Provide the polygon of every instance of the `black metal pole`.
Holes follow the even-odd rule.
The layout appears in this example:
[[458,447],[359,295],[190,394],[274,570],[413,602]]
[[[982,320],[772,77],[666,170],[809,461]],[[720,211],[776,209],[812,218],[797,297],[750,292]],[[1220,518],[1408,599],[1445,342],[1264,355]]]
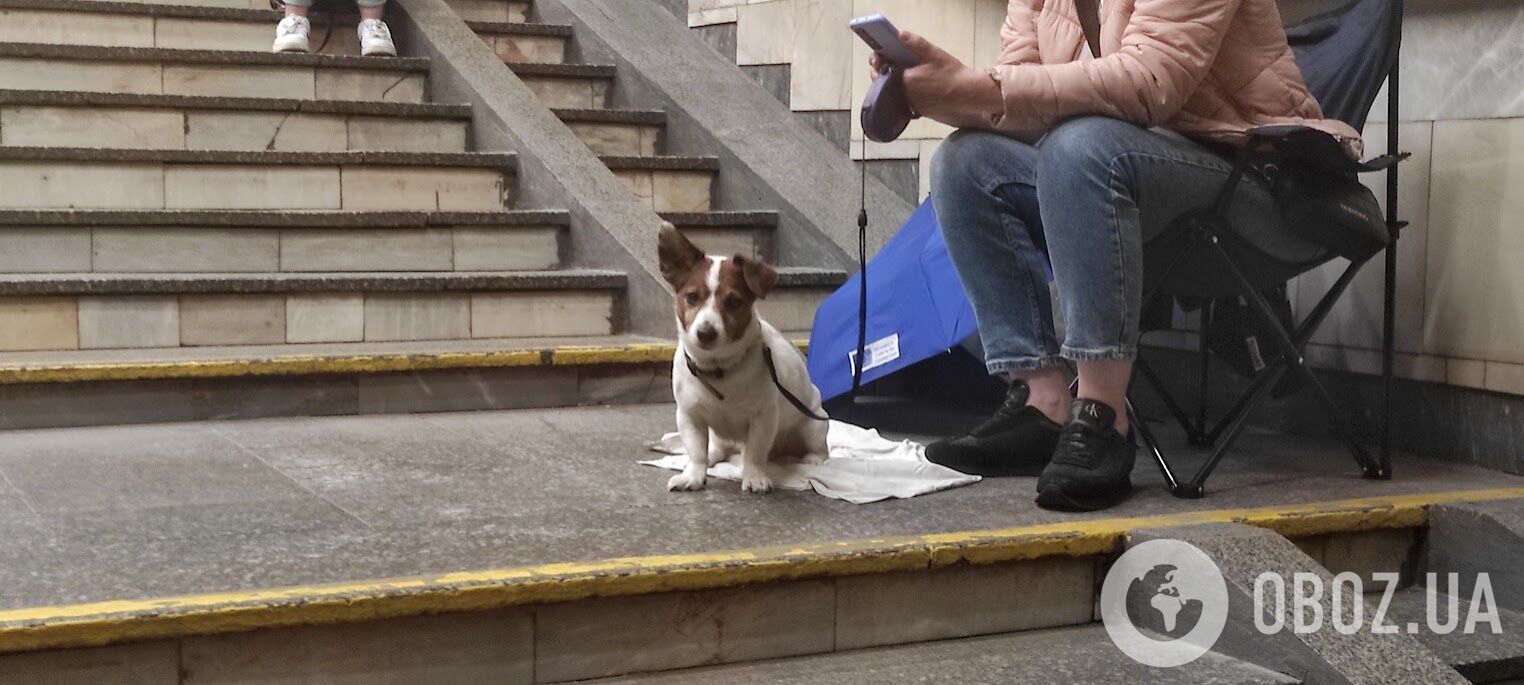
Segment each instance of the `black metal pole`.
[[[1386,220],[1390,236],[1390,242],[1385,254],[1382,375],[1383,415],[1380,442],[1379,472],[1376,477],[1386,478],[1391,476],[1391,456],[1393,427],[1392,410],[1395,332],[1395,309],[1397,250],[1400,227],[1398,215],[1399,164],[1394,164],[1386,170]],[[1402,0],[1393,0],[1395,39],[1398,43],[1388,78],[1387,153],[1395,155],[1400,153],[1400,109],[1399,105],[1400,83],[1399,72],[1403,5]]]

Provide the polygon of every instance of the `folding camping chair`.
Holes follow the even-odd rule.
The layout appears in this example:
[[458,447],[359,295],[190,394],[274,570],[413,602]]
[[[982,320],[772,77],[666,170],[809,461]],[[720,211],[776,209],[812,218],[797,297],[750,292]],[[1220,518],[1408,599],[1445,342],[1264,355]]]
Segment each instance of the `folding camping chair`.
[[[1247,420],[1288,372],[1297,374],[1323,408],[1367,478],[1390,478],[1390,405],[1392,376],[1396,239],[1405,222],[1397,221],[1397,164],[1408,156],[1398,152],[1398,65],[1403,3],[1399,0],[1353,0],[1339,8],[1287,27],[1287,33],[1309,89],[1330,116],[1361,130],[1383,81],[1388,81],[1388,155],[1361,164],[1347,159],[1331,136],[1300,126],[1270,126],[1248,132],[1252,143],[1244,148],[1212,205],[1179,217],[1166,235],[1145,251],[1145,312],[1161,298],[1206,298],[1200,329],[1200,384],[1195,416],[1190,416],[1145,360],[1136,363],[1137,373],[1155,388],[1194,446],[1216,446],[1190,480],[1181,482],[1152,433],[1128,403],[1133,423],[1175,496],[1201,498],[1205,482],[1243,431]],[[1295,231],[1313,244],[1311,252],[1293,257],[1270,253],[1236,234],[1226,218],[1235,190],[1249,172],[1270,161],[1313,164],[1332,173],[1347,174],[1386,170],[1386,218],[1373,221],[1363,241],[1322,231]],[[1380,456],[1375,458],[1358,443],[1349,418],[1303,361],[1304,348],[1362,267],[1384,249],[1386,266],[1383,353],[1384,407]],[[1208,337],[1212,299],[1243,298],[1262,332],[1268,332],[1270,348],[1262,351],[1265,363],[1233,405],[1214,425],[1207,421]],[[1351,262],[1301,323],[1287,327],[1262,293],[1337,257],[1345,257]]]

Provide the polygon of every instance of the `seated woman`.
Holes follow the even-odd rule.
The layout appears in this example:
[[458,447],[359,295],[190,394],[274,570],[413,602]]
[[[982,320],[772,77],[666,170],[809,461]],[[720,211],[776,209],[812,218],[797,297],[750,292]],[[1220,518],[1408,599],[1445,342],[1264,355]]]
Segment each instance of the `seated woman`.
[[[1353,157],[1361,153],[1359,134],[1343,122],[1326,120],[1303,81],[1284,34],[1276,0],[1109,0],[1083,23],[1098,27],[1091,50],[1076,5],[1094,13],[1094,0],[1010,0],[997,65],[976,70],[916,35],[900,37],[923,61],[905,72],[906,92],[916,112],[959,129],[943,142],[932,161],[931,193],[951,256],[976,313],[989,372],[1011,380],[1005,404],[971,434],[929,446],[930,459],[963,471],[993,475],[1039,475],[1037,503],[1045,508],[1089,511],[1112,506],[1128,496],[1135,451],[1125,406],[1138,341],[1143,277],[1142,250],[1182,212],[1207,205],[1231,170],[1222,148],[1243,144],[1246,129],[1269,124],[1304,124],[1335,135]],[[1238,190],[1230,218],[1241,233],[1286,231],[1264,181],[1252,178]],[[1050,261],[1066,329],[1061,342],[1056,334],[1044,262]],[[1070,393],[1064,359],[1078,367],[1077,396]]]

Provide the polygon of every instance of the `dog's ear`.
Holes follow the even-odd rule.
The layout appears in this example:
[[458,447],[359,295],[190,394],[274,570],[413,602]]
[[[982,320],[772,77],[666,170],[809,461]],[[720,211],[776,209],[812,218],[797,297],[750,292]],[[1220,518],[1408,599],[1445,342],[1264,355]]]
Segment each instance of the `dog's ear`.
[[732,257],[732,261],[739,267],[748,289],[759,299],[764,299],[772,290],[776,284],[778,276],[776,269],[764,261],[749,258],[741,254],[737,254]]
[[672,223],[664,221],[660,229],[658,250],[660,269],[663,276],[674,288],[679,288],[699,263],[705,259],[706,255],[686,238]]

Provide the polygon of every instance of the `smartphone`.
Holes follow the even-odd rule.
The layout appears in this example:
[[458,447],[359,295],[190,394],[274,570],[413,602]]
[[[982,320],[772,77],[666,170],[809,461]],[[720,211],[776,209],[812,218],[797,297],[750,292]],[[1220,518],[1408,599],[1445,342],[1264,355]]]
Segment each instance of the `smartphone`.
[[899,40],[899,30],[886,18],[881,13],[853,19],[848,26],[872,49],[888,62],[899,67],[909,67],[917,65],[920,59]]

